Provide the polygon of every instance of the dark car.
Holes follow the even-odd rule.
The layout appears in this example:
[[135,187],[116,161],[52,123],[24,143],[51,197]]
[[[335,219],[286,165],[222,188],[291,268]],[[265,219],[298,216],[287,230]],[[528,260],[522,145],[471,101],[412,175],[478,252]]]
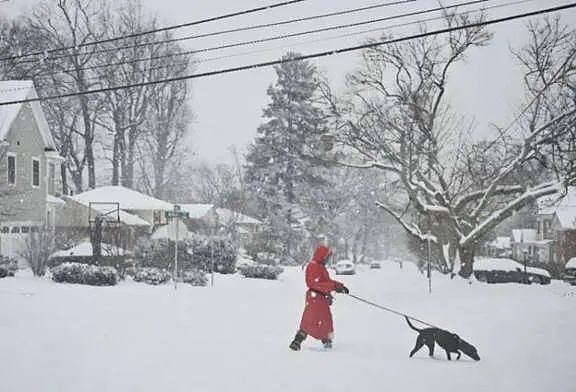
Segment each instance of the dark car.
[[551,283],[551,277],[547,270],[531,267],[526,267],[526,273],[523,265],[513,260],[505,258],[487,258],[480,259],[474,263],[474,275],[477,280],[488,283],[498,283],[549,284]]
[[564,272],[562,278],[564,281],[572,285],[576,285],[576,257],[569,259],[564,268]]

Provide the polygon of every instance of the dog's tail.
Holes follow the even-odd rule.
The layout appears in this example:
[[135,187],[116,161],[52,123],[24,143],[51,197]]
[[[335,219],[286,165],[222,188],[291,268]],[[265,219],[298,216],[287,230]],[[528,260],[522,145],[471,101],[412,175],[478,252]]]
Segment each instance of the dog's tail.
[[405,316],[405,318],[410,328],[418,332],[421,332],[422,330],[417,328],[411,323],[409,318]]

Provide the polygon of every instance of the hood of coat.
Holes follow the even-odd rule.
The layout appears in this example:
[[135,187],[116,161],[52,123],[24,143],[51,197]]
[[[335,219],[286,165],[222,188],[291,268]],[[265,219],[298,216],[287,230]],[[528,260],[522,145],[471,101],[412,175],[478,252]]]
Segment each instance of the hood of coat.
[[324,264],[327,260],[327,258],[331,252],[330,248],[324,245],[318,245],[313,255],[311,262],[314,262],[320,264]]

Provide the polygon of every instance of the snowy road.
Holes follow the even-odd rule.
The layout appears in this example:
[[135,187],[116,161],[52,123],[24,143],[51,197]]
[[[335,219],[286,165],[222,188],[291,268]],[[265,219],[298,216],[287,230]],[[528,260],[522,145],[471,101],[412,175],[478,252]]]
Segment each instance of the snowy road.
[[317,342],[307,341],[301,352],[291,352],[287,347],[297,326],[303,302],[303,282],[301,269],[287,269],[279,282],[249,280],[234,276],[217,276],[215,288],[180,287],[177,292],[170,286],[154,287],[128,282],[112,288],[97,288],[57,284],[24,276],[0,281],[0,392],[168,391],[281,391],[363,391],[542,391],[567,392],[575,390],[576,374],[576,289],[559,282],[546,286],[490,285],[453,281],[434,275],[434,294],[428,295],[426,280],[409,265],[400,271],[396,265],[385,266],[382,270],[360,270],[357,275],[342,278],[354,294],[411,314],[454,331],[477,346],[482,359],[479,363],[469,359],[447,362],[443,351],[437,350],[436,359],[429,359],[424,349],[409,359],[416,335],[401,318],[339,295],[334,305],[336,332],[335,349],[324,353]]

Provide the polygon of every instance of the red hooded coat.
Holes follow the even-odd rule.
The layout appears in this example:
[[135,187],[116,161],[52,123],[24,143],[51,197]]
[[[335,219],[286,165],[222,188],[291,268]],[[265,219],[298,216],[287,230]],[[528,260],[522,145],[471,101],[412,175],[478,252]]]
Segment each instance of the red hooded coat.
[[306,295],[306,303],[300,326],[300,329],[309,335],[317,339],[323,340],[332,338],[333,330],[333,322],[328,295],[337,288],[344,285],[331,279],[327,270],[324,265],[325,259],[330,254],[330,249],[320,244],[316,249],[311,261],[307,265],[305,274],[306,284],[308,288]]

